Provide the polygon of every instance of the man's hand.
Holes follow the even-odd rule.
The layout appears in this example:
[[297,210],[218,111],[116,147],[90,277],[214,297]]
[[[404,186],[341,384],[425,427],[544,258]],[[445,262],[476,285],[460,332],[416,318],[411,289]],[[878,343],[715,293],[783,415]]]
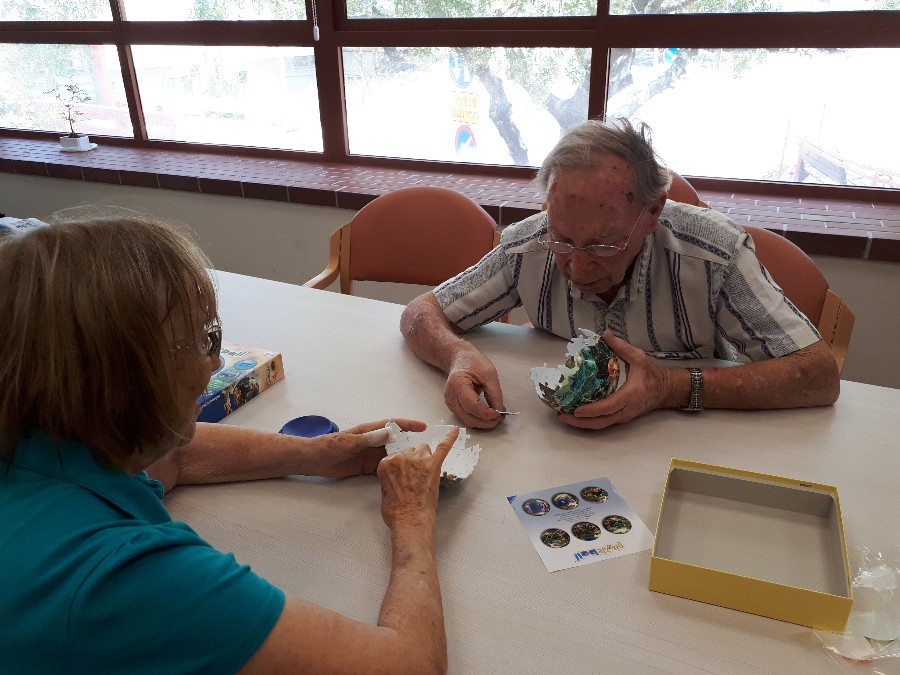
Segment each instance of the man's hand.
[[[474,349],[461,351],[453,361],[446,383],[444,395],[446,404],[468,427],[486,429],[494,428],[503,419],[498,410],[504,409],[498,374],[493,364],[480,352]],[[482,392],[487,403],[480,399]]]
[[[834,357],[826,344],[821,340],[790,354],[727,368],[703,368],[703,404],[705,408],[744,409],[782,409],[832,405],[840,394],[839,374]],[[602,337],[610,347],[628,366],[627,381],[621,388],[605,399],[577,408],[572,415],[559,414],[560,421],[579,428],[599,429],[626,422],[657,408],[674,408],[685,402],[690,391],[689,361],[683,361],[681,367],[667,368],[658,366],[642,351],[617,338],[608,329]]]
[[342,478],[354,476],[375,474],[379,463],[386,455],[384,445],[373,447],[370,439],[363,434],[384,428],[389,421],[393,421],[404,431],[420,432],[426,430],[426,424],[420,421],[405,419],[394,419],[377,421],[358,425],[346,431],[324,435],[309,440],[317,446],[309,455],[314,473],[308,474],[330,478]]
[[620,389],[604,399],[578,407],[573,414],[559,414],[557,419],[571,426],[586,429],[601,429],[626,422],[657,408],[666,406],[670,388],[669,379],[672,373],[653,364],[645,352],[614,336],[608,329],[603,335],[603,339],[618,357],[627,364],[627,378],[625,384]]
[[438,496],[441,466],[459,434],[459,427],[453,427],[438,445],[433,454],[428,445],[424,444],[384,458],[378,465],[377,472],[381,484],[382,498],[382,514],[384,522],[392,529],[400,522],[410,522],[419,524],[424,520],[433,526]]
[[[502,418],[498,411],[504,409],[498,374],[491,361],[469,342],[461,338],[459,329],[449,322],[430,291],[411,301],[401,316],[401,331],[407,343],[418,357],[448,374],[445,390],[445,404],[470,428],[490,429],[498,425]],[[479,398],[483,393],[487,404]]]

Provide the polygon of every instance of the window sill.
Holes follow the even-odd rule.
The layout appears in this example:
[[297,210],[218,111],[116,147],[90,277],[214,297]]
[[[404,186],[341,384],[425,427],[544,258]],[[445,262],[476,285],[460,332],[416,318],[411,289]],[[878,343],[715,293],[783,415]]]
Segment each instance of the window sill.
[[[0,172],[256,199],[357,210],[381,194],[404,187],[422,184],[445,186],[460,191],[480,203],[502,228],[539,210],[543,199],[527,179],[405,170],[279,159],[275,160],[183,151],[103,146],[86,153],[62,153],[56,140],[6,138],[0,141]],[[883,261],[900,262],[900,204],[717,191],[700,189],[700,195],[709,205],[741,224],[749,224],[775,231],[797,244],[808,254]]]

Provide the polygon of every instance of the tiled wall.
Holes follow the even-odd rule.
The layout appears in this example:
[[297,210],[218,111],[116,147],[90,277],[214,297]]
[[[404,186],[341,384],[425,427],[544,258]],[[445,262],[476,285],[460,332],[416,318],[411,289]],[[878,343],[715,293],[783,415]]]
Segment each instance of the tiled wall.
[[[400,170],[318,163],[294,160],[249,158],[207,153],[137,149],[103,145],[87,153],[62,153],[54,140],[0,139],[0,172],[265,200],[357,210],[379,195],[406,186],[424,184],[446,186],[462,192],[481,204],[501,227],[521,219],[539,209],[544,198],[525,179]],[[838,200],[829,201],[700,190],[702,199],[737,222],[760,226],[781,233],[810,254],[900,262],[900,205]]]

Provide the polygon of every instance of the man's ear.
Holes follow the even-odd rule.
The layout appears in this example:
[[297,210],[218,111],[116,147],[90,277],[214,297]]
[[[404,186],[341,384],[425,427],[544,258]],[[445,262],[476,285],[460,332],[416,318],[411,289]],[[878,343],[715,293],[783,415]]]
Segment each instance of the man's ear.
[[665,192],[661,192],[658,197],[648,202],[647,207],[646,207],[650,217],[650,223],[647,230],[647,234],[654,232],[658,225],[659,218],[667,200],[667,196]]

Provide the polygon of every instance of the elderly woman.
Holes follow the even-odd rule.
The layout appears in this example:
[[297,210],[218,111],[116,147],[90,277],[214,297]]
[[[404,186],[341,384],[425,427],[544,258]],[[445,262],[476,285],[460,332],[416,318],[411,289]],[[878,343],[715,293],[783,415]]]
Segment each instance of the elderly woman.
[[[446,671],[446,644],[433,545],[440,465],[457,434],[452,431],[432,455],[425,445],[385,459],[383,447],[371,448],[364,433],[384,426],[383,420],[318,439],[302,439],[224,426],[196,424],[197,400],[218,365],[221,334],[208,261],[193,242],[166,224],[139,220],[103,219],[32,228],[0,238],[0,384],[0,568],[2,575],[0,649],[4,672],[63,673],[205,673],[358,672],[425,673]],[[160,499],[177,484],[254,479],[299,474],[341,477],[376,472],[382,484],[382,517],[392,532],[392,569],[377,625],[366,624],[284,593],[226,554],[216,551],[184,523],[173,522]],[[403,428],[422,431],[423,423],[404,420]]]

